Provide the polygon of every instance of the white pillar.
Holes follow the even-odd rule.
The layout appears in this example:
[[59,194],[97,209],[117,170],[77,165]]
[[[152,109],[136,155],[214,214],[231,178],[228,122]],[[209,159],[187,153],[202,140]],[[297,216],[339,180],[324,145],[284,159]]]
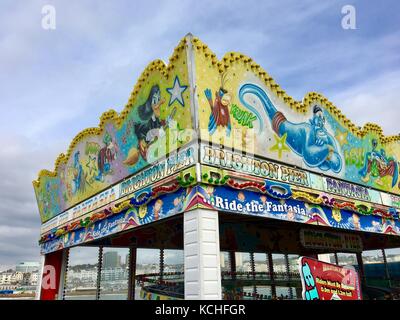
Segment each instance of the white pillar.
[[38,272],[38,281],[35,294],[35,300],[39,300],[41,299],[41,295],[42,281],[44,269],[45,259],[45,255],[41,255],[41,259],[40,266]]
[[199,209],[195,209],[184,213],[184,273],[185,299],[196,300],[222,300],[221,286],[220,253],[218,211]]

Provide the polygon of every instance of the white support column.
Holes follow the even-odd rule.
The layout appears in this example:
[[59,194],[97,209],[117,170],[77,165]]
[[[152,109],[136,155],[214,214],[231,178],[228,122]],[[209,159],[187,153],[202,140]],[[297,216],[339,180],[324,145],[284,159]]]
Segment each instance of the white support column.
[[184,213],[184,273],[185,299],[196,300],[203,300],[207,299],[214,300],[221,300],[222,297],[221,288],[220,252],[219,233],[219,225],[218,212],[216,211],[201,209],[195,209]]
[[35,300],[40,300],[41,298],[41,292],[43,275],[45,260],[45,255],[41,255],[41,259],[40,266],[38,273],[38,282],[36,288],[35,296]]

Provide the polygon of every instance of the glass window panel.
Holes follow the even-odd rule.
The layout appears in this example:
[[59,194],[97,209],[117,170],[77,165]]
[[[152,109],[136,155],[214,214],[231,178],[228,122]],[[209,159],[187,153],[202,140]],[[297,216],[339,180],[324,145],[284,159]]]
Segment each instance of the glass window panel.
[[182,272],[183,274],[184,268],[184,259],[183,250],[164,250],[164,272]]
[[[184,257],[183,250],[164,250],[164,276],[163,280],[167,282],[167,287],[163,287],[162,291],[166,293],[168,296],[179,297],[184,298],[184,279],[183,275],[184,269]],[[168,275],[166,273],[175,273]]]
[[[137,249],[136,264],[136,275],[150,274],[159,273],[160,271],[159,265],[160,255],[160,249]],[[140,296],[141,288],[139,284],[135,280],[135,300],[143,300]],[[152,284],[146,282],[144,285],[146,286]],[[157,280],[157,277],[152,277],[152,280]]]
[[367,251],[363,251],[362,254],[363,263],[364,265],[369,264],[383,263],[383,258],[382,251],[380,250],[371,250]]
[[129,266],[129,248],[103,248],[103,257],[101,274],[100,285],[100,300],[126,300],[128,296],[128,288]]
[[334,253],[326,253],[322,254],[318,254],[318,260],[322,261],[327,263],[336,264],[336,261]]
[[[393,249],[385,249],[385,252],[389,274],[392,281],[392,285],[397,287],[400,286],[400,248],[395,248]],[[393,280],[395,281],[393,284]]]
[[255,271],[258,272],[268,272],[267,256],[266,253],[254,253]]
[[137,253],[136,272],[137,275],[142,274],[154,273],[158,273],[160,271],[159,267],[160,251],[159,249],[137,249]]
[[272,298],[272,291],[270,286],[257,286],[257,292],[259,295],[262,295],[262,297],[260,296],[260,299],[265,300],[271,300]]
[[298,264],[299,255],[290,254],[288,255],[289,265],[289,272],[298,274],[299,273],[299,269]]
[[249,272],[251,271],[250,260],[250,256],[248,252],[235,252],[236,267],[236,271],[239,272]]
[[70,249],[69,254],[68,266],[66,278],[64,300],[95,300],[96,298],[97,275],[98,265],[98,257],[99,247],[75,247]]
[[229,256],[229,252],[223,251],[221,251],[220,254],[220,260],[221,272],[230,272],[230,265]]
[[384,265],[382,250],[371,250],[362,252],[362,260],[363,260],[365,276],[367,284],[371,286],[387,287],[388,285],[386,278],[385,266]]
[[282,300],[288,300],[289,298],[289,287],[283,286],[276,286],[276,295],[277,299]]
[[273,265],[274,273],[277,274],[278,277],[286,275],[287,271],[286,268],[286,264],[284,254],[272,254]]
[[340,266],[351,265],[356,266],[358,265],[357,262],[356,254],[354,253],[337,253],[338,259],[338,263]]

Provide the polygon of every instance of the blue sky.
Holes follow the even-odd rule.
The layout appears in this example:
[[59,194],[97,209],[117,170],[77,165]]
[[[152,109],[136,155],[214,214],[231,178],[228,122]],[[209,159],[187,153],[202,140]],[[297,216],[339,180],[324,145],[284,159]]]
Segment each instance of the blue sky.
[[[398,134],[400,88],[400,3],[396,1],[242,1],[96,1],[82,0],[76,1],[2,0],[0,6],[0,90],[1,104],[0,132],[4,142],[0,152],[0,269],[22,260],[38,260],[39,217],[31,183],[41,168],[53,169],[55,160],[59,153],[65,152],[74,135],[86,127],[97,126],[100,114],[110,108],[120,111],[126,103],[137,78],[150,61],[159,58],[166,61],[181,38],[189,31],[203,40],[221,58],[227,51],[240,51],[251,57],[266,69],[288,94],[299,100],[309,91],[316,91],[324,94],[358,125],[373,122],[380,124],[386,134]],[[48,3],[56,8],[56,30],[44,30],[41,25],[41,9]],[[342,7],[349,4],[356,8],[356,30],[345,30],[341,27]]]

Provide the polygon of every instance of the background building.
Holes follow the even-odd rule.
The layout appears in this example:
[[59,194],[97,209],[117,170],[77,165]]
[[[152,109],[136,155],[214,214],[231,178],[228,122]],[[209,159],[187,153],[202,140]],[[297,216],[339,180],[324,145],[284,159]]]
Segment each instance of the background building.
[[120,258],[117,251],[111,251],[103,254],[103,267],[106,268],[116,268],[120,267]]
[[39,263],[37,262],[20,262],[20,263],[16,265],[16,272],[20,272],[25,273],[38,271],[39,269]]

